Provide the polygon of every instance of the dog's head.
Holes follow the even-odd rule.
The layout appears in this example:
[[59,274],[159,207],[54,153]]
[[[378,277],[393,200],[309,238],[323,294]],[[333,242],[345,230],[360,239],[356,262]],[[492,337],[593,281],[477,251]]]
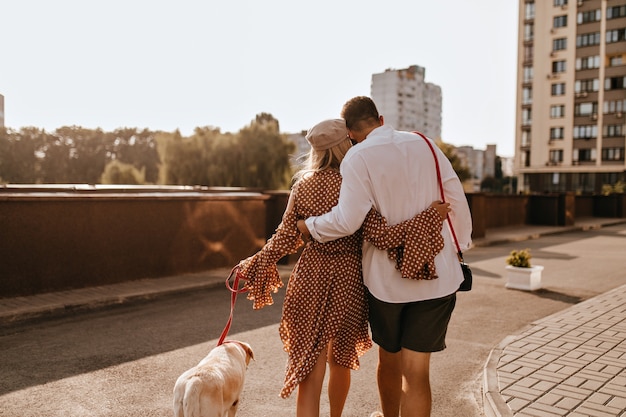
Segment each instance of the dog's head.
[[236,345],[243,350],[243,351],[245,355],[245,359],[246,365],[248,365],[250,360],[254,360],[254,355],[253,351],[251,347],[248,343],[240,341],[234,340],[228,340],[223,343],[231,343]]

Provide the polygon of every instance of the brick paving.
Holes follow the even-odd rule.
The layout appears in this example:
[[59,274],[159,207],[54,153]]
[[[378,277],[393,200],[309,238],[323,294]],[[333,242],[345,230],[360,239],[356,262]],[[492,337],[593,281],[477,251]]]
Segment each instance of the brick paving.
[[543,417],[554,416],[591,417],[626,416],[626,285],[568,308],[564,311],[535,322],[519,335],[505,339],[492,353],[485,368],[486,415],[493,416]]

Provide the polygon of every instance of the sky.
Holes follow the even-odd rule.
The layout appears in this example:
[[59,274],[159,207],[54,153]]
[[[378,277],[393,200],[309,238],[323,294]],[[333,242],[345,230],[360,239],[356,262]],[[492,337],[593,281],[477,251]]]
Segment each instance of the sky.
[[270,113],[279,121],[281,133],[296,133],[309,128],[324,119],[339,117],[344,102],[356,95],[370,95],[371,74],[418,65],[426,68],[426,81],[442,87],[442,141],[481,149],[496,143],[499,156],[514,156],[518,1],[510,0],[331,0],[219,0],[0,0],[0,92],[5,98],[5,126],[14,129],[31,126],[51,131],[66,125],[111,131],[124,126],[172,132],[177,129],[187,137],[196,127],[213,126],[224,132],[236,132],[252,122],[258,113]]

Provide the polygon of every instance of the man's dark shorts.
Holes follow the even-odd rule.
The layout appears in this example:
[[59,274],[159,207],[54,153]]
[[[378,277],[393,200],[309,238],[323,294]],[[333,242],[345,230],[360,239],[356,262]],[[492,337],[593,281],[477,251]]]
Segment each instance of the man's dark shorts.
[[393,353],[397,352],[404,348],[419,352],[437,352],[445,349],[445,338],[449,322],[456,303],[456,293],[437,299],[405,303],[389,303],[378,300],[368,292],[369,308],[369,318],[373,341],[386,351]]

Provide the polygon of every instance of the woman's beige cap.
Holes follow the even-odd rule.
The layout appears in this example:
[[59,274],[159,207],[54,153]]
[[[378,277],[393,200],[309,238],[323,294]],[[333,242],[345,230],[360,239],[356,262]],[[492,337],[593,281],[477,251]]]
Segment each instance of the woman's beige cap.
[[325,150],[337,145],[348,138],[348,132],[344,119],[330,119],[321,122],[309,129],[305,137],[313,149],[318,150]]

